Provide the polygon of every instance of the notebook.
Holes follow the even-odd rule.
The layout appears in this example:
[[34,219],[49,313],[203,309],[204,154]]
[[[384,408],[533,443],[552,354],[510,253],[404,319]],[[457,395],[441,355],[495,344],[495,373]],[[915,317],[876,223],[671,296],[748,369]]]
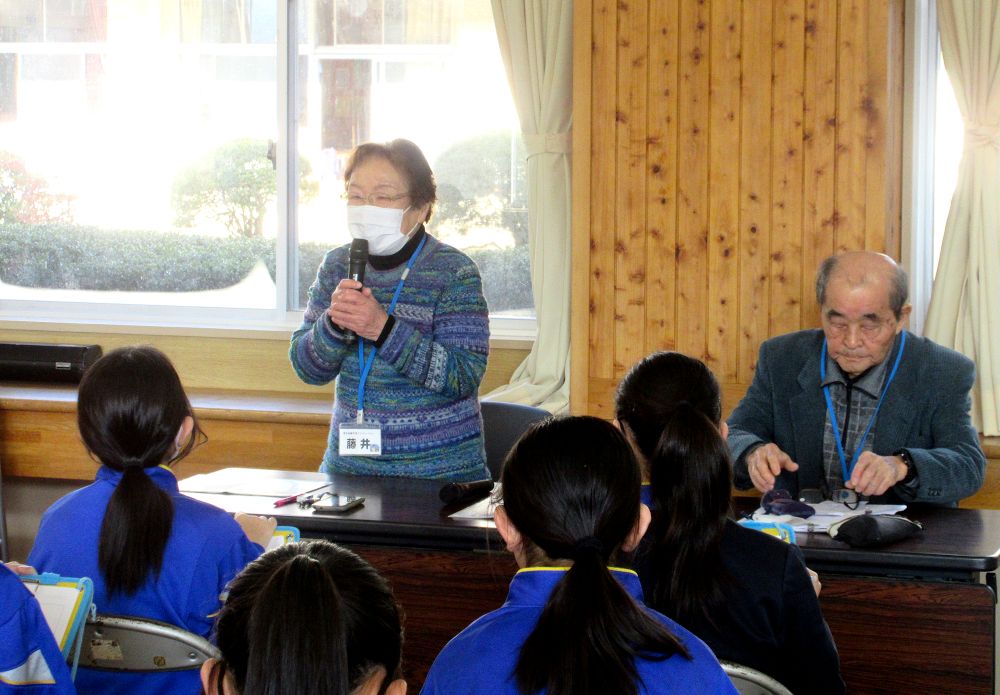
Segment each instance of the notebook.
[[269,551],[290,543],[298,542],[300,539],[300,532],[298,528],[289,526],[277,526],[274,531],[272,538],[264,551]]
[[83,633],[82,628],[92,608],[93,592],[93,584],[89,578],[76,578],[62,577],[53,573],[44,573],[40,575],[20,575],[23,584],[35,597],[63,655],[72,665],[72,671],[75,676]]

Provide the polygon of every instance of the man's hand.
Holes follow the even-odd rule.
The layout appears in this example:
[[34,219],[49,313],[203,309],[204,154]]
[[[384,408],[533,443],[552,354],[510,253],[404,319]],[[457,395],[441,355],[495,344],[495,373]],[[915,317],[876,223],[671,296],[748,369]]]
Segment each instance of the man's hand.
[[850,480],[846,482],[846,487],[866,496],[881,495],[906,476],[907,468],[905,463],[899,456],[880,456],[870,451],[865,451],[860,456],[853,470]]
[[780,474],[782,470],[795,471],[800,467],[791,458],[774,443],[769,443],[761,446],[752,451],[745,459],[751,480],[755,487],[763,493],[773,489],[776,477]]
[[387,314],[369,288],[362,288],[361,283],[350,279],[343,279],[331,295],[331,305],[327,312],[333,322],[337,325],[353,331],[358,335],[370,341],[377,341],[388,318]]

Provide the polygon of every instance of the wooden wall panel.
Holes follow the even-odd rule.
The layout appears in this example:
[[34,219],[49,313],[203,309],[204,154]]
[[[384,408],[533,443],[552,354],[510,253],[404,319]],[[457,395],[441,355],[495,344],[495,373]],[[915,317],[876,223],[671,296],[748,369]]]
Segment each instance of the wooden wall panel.
[[[620,108],[616,110],[615,128],[617,145],[615,199],[624,203],[615,207],[614,269],[614,352],[613,369],[616,374],[643,355],[645,320],[646,197],[646,164],[647,42],[638,40],[618,41],[617,72]],[[620,35],[638,38],[644,34],[647,21],[647,6],[645,2],[633,1],[619,6],[618,20]]]
[[772,204],[770,270],[771,286],[768,335],[775,335],[795,330],[801,325],[802,223],[803,194],[802,177],[804,54],[804,3],[800,0],[777,0],[774,9],[772,48],[772,168],[771,172]]
[[738,239],[739,200],[739,167],[740,135],[738,115],[740,107],[741,64],[740,59],[741,18],[739,0],[724,0],[713,4],[711,10],[710,134],[709,177],[708,274],[706,364],[724,381],[735,381],[737,374],[738,351],[730,349],[738,324],[738,261],[735,244]]
[[[678,193],[676,273],[676,293],[674,299],[677,317],[676,349],[685,353],[704,354],[706,347],[706,319],[708,307],[707,287],[709,218],[709,161],[710,13],[706,2],[680,2],[680,38],[678,59],[680,72],[678,103],[679,170],[675,183]],[[624,365],[624,372],[631,365]]]
[[770,284],[769,263],[770,245],[772,106],[771,56],[772,30],[772,8],[769,2],[743,2],[741,109],[740,201],[739,252],[739,332],[736,350],[738,357],[737,383],[750,383],[761,340],[768,335]]
[[840,0],[838,42],[837,126],[838,136],[836,167],[836,219],[835,250],[864,248],[866,237],[865,226],[867,222],[866,209],[868,194],[866,151],[868,145],[869,120],[877,111],[868,89],[867,26],[865,11],[869,6],[867,0]]
[[[593,6],[594,17],[592,39],[593,65],[591,98],[585,106],[593,121],[590,130],[591,147],[586,156],[592,165],[590,188],[585,194],[591,200],[590,228],[603,230],[601,234],[589,235],[590,269],[589,287],[584,296],[602,299],[589,301],[590,324],[588,337],[590,373],[597,377],[612,378],[615,349],[615,266],[614,255],[617,188],[616,164],[617,160],[616,125],[618,113],[616,107],[617,85],[617,13],[615,0],[595,0]],[[575,193],[580,194],[580,188],[574,188]]]
[[835,250],[868,248],[899,256],[903,0],[648,0],[621,3],[610,0],[577,0],[574,5],[577,48],[574,54],[574,327],[571,368],[571,411],[610,417],[614,385],[638,358],[657,349],[676,349],[705,359],[722,381],[728,411],[751,381],[759,344],[769,336],[819,324],[812,283],[819,261]]
[[837,37],[837,6],[827,0],[809,0],[806,9],[805,40],[805,76],[803,102],[803,211],[801,315],[806,318],[816,316],[818,311],[814,288],[814,274],[806,271],[818,268],[822,260],[834,252],[835,200],[834,162],[836,143],[836,61],[827,59],[836,53]]
[[645,285],[647,292],[645,338],[642,352],[647,353],[655,349],[671,349],[675,346],[676,326],[673,298],[675,291],[676,218],[677,208],[676,172],[678,159],[677,144],[678,44],[679,40],[678,1],[652,2],[649,8],[647,122],[647,166],[646,201],[647,211]]

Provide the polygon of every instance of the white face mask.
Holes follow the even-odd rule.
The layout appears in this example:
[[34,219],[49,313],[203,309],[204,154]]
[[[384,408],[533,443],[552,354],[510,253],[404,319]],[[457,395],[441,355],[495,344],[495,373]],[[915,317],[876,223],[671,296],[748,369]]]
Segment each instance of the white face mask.
[[392,255],[401,249],[419,226],[419,222],[405,235],[400,232],[404,214],[410,209],[385,208],[371,205],[347,206],[347,225],[352,238],[368,240],[371,255],[382,256]]

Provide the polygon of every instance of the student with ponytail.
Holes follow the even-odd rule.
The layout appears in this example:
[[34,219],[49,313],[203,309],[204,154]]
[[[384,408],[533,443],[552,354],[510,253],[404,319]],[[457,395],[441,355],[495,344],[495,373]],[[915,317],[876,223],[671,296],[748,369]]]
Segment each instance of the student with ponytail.
[[520,567],[503,607],[480,618],[449,642],[434,662],[423,689],[423,694],[597,695],[611,693],[626,695],[666,693],[709,695],[714,693],[735,694],[734,688],[705,644],[669,619],[643,606],[639,578],[631,571],[610,566],[620,550],[631,551],[649,524],[649,510],[639,503],[640,472],[633,454],[621,433],[605,421],[587,416],[545,420],[527,431],[509,453],[502,471],[502,502],[494,514],[497,528]]
[[400,676],[402,637],[400,611],[387,583],[370,564],[350,551],[326,541],[318,540],[287,545],[264,554],[246,568],[232,583],[216,626],[216,640],[223,658],[204,663],[201,673],[204,692],[211,695],[405,695],[407,686]]
[[[140,616],[166,622],[207,637],[225,585],[250,561],[259,556],[273,531],[274,521],[245,516],[238,522],[220,509],[181,495],[171,466],[188,454],[202,435],[176,372],[165,355],[152,347],[124,347],[108,353],[87,371],[78,389],[78,428],[87,451],[100,465],[95,482],[62,498],[44,513],[28,562],[39,570],[93,579],[95,604],[102,613]],[[134,674],[95,671],[80,667],[76,681],[79,693],[199,693],[197,672]]]
[[770,674],[795,693],[843,693],[845,687],[839,672],[839,657],[799,549],[766,534],[741,527],[729,518],[732,473],[718,382],[702,361],[672,351],[652,354],[633,367],[620,384],[616,396],[616,420],[639,457],[653,509],[652,523],[637,553],[636,562],[649,605],[680,622],[706,642],[720,659],[738,662]]

